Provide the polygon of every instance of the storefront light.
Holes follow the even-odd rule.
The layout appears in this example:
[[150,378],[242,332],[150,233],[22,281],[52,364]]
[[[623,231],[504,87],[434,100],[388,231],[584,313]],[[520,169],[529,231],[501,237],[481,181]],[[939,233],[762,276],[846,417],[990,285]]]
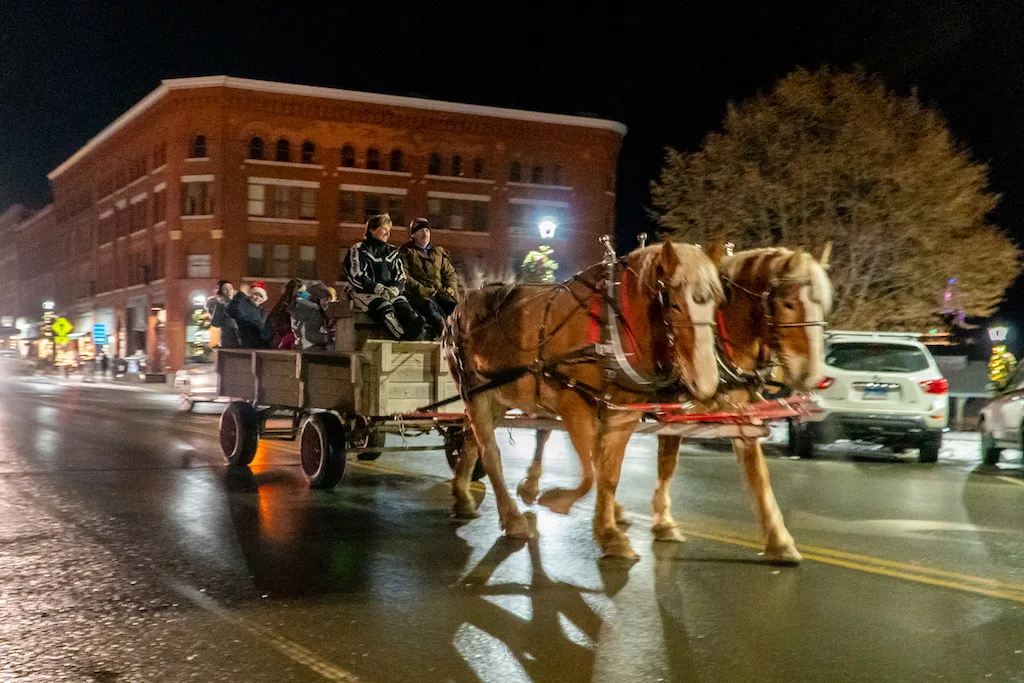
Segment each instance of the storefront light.
[[548,217],[544,217],[538,223],[538,230],[542,239],[550,239],[554,238],[555,233],[558,227],[558,225],[554,218]]

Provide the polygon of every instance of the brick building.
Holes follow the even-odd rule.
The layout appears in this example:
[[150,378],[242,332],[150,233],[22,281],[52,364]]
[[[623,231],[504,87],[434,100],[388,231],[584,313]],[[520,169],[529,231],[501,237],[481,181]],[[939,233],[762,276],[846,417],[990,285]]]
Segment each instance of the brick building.
[[[223,77],[168,79],[49,174],[54,202],[13,228],[18,239],[0,241],[0,263],[17,249],[19,302],[0,301],[17,315],[37,318],[43,300],[51,298],[81,332],[103,323],[110,335],[110,352],[127,355],[140,350],[173,369],[183,364],[194,306],[212,292],[218,279],[267,282],[272,301],[290,276],[336,281],[345,248],[362,238],[365,215],[388,210],[398,226],[419,215],[431,219],[435,242],[452,250],[462,275],[469,283],[510,273],[542,240],[537,227],[542,218],[552,218],[558,227],[550,244],[565,276],[601,258],[598,237],[612,232],[615,172],[624,126],[605,120]],[[408,238],[400,228],[390,240],[397,246]]]

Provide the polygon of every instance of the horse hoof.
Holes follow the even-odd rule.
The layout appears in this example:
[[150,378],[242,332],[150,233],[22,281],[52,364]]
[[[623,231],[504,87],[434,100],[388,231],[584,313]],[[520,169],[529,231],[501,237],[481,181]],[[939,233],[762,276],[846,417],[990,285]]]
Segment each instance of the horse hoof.
[[474,519],[480,517],[480,516],[475,507],[471,502],[460,502],[462,501],[454,503],[452,511],[452,516],[456,519]]
[[566,494],[572,493],[561,489],[556,489],[544,492],[540,497],[538,503],[559,515],[568,515],[575,500],[571,496]]
[[614,558],[632,561],[639,561],[639,555],[634,551],[629,542],[628,538],[622,537],[601,544],[604,558]]
[[669,525],[665,526],[656,526],[651,529],[654,537],[654,541],[659,542],[671,542],[680,543],[686,540],[685,536],[680,532],[678,527],[674,525]]
[[768,559],[774,563],[790,565],[799,565],[802,560],[802,556],[796,548],[794,543],[780,546],[766,548],[765,554]]
[[537,500],[539,492],[539,488],[535,484],[531,484],[528,479],[524,479],[517,485],[517,494],[522,501],[528,505],[533,505]]
[[505,528],[505,534],[508,538],[517,539],[529,539],[534,537],[535,533],[524,516],[520,516],[509,521]]

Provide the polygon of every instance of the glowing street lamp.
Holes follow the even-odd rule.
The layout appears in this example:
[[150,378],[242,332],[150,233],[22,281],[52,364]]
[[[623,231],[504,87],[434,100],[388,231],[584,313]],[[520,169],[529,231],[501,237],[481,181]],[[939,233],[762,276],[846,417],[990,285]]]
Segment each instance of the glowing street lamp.
[[558,227],[558,225],[554,218],[548,217],[544,217],[538,223],[538,230],[542,239],[550,239],[554,238],[555,233]]
[[55,310],[55,304],[52,300],[48,300],[43,302],[42,306],[45,311],[51,311]]
[[1005,326],[995,326],[989,328],[988,333],[989,337],[992,342],[1001,342],[1006,341],[1009,332],[1009,328]]

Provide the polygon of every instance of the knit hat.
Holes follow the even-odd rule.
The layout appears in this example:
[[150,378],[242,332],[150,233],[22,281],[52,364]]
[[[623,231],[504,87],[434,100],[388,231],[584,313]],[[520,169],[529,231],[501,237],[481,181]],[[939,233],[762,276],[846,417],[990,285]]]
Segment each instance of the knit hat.
[[373,215],[367,219],[366,226],[365,237],[368,239],[372,237],[372,232],[386,223],[391,223],[391,219],[388,213],[381,214]]
[[320,281],[307,282],[307,290],[309,294],[309,299],[314,302],[318,302],[322,299],[331,300],[331,295],[330,288]]
[[417,218],[412,220],[409,227],[410,235],[415,234],[418,230],[425,229],[430,229],[430,225],[427,219],[423,218]]

